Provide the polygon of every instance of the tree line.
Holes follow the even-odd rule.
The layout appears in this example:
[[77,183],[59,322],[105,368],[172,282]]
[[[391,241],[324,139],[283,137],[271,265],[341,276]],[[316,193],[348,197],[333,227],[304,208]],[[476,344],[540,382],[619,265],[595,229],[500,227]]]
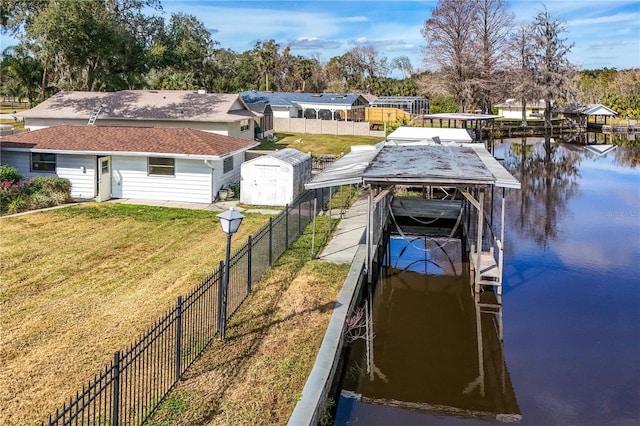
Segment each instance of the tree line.
[[[638,70],[622,72],[614,70],[578,72],[566,57],[573,46],[561,37],[565,30],[562,21],[555,20],[544,7],[530,24],[513,28],[514,17],[506,0],[439,0],[421,31],[426,43],[422,56],[429,71],[415,70],[408,57],[387,58],[373,45],[357,46],[323,64],[317,54],[309,57],[292,54],[291,48],[270,40],[256,42],[251,51],[235,52],[220,45],[197,17],[180,13],[165,18],[144,11],[162,11],[161,0],[2,0],[0,22],[3,33],[19,37],[20,42],[2,51],[0,89],[3,95],[26,98],[34,105],[61,90],[112,91],[126,89],[205,90],[216,93],[235,93],[246,90],[261,90],[348,93],[369,93],[379,96],[426,96],[431,100],[432,112],[491,112],[493,104],[507,98],[519,98],[524,104],[534,99],[544,99],[550,112],[552,106],[575,101],[602,102],[631,116],[640,116],[638,95],[640,86]],[[402,78],[388,77],[396,69]],[[608,84],[623,79],[625,84]]]

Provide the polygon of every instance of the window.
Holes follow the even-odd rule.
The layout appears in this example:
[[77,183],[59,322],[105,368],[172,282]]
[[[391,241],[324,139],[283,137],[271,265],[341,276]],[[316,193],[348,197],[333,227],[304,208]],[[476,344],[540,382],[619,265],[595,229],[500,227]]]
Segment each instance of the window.
[[55,172],[56,168],[56,154],[44,153],[31,153],[31,171],[38,172]]
[[233,161],[233,157],[231,156],[232,157],[225,158],[223,162],[223,173],[225,174],[233,170],[234,165]]
[[152,157],[148,157],[148,175],[173,176],[175,176],[175,158]]
[[248,131],[250,128],[249,120],[247,119],[243,119],[242,121],[241,119],[241,124],[240,128],[241,132],[244,131]]

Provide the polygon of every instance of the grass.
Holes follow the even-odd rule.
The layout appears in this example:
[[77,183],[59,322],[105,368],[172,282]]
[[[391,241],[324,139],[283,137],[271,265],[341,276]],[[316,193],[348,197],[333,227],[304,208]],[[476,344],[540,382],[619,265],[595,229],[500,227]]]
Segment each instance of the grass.
[[[11,118],[0,118],[0,124],[6,124],[13,125],[15,129],[20,129],[24,128],[24,122]],[[15,108],[11,108],[7,106],[2,106],[0,109],[0,114],[12,114],[25,111],[25,109]]]
[[[313,155],[326,154],[338,155],[350,152],[351,146],[358,145],[373,145],[383,140],[385,138],[366,136],[340,135],[314,134],[286,133],[275,133],[279,141],[275,142],[264,141],[255,149],[262,150],[270,150],[283,149],[288,147],[297,149],[306,153],[311,152]],[[296,142],[298,140],[303,142]]]
[[[226,342],[215,341],[187,373],[148,424],[156,426],[205,424],[210,425],[263,425],[286,424],[301,393],[314,362],[332,312],[337,295],[348,272],[349,265],[339,265],[309,259],[311,232],[310,227],[276,263],[230,321]],[[328,228],[327,217],[319,217],[317,230]]]
[[[223,260],[226,241],[214,212],[111,203],[90,203],[82,205],[15,217],[0,217],[0,384],[0,425],[36,425],[79,389],[113,357],[113,353],[131,343],[174,304],[178,295],[187,293]],[[234,236],[233,247],[240,246],[268,220],[268,216],[247,214],[239,233]]]

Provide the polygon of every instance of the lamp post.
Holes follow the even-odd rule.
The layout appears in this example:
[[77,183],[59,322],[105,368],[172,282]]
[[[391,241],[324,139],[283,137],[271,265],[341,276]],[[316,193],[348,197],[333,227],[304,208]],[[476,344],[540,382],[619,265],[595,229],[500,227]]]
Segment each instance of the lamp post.
[[224,340],[225,336],[227,304],[227,295],[229,283],[230,259],[230,251],[232,235],[237,232],[243,219],[245,216],[230,207],[230,209],[218,215],[223,232],[227,235],[226,256],[222,285],[219,290],[218,310],[219,314],[218,323],[220,339]]
[[[387,117],[387,122],[388,124],[390,120],[390,118],[391,112],[388,112],[386,113]],[[387,133],[387,127],[389,124],[386,125],[385,128],[385,137]]]

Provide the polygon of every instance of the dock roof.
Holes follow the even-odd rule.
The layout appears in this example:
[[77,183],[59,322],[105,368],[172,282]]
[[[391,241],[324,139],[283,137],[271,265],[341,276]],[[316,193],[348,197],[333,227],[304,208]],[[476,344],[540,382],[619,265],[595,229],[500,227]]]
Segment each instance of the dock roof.
[[304,186],[309,189],[328,187],[354,183],[373,184],[380,184],[456,186],[492,186],[520,189],[520,183],[480,144],[448,145],[387,145],[378,149],[374,148],[363,151],[353,151],[339,159]]

